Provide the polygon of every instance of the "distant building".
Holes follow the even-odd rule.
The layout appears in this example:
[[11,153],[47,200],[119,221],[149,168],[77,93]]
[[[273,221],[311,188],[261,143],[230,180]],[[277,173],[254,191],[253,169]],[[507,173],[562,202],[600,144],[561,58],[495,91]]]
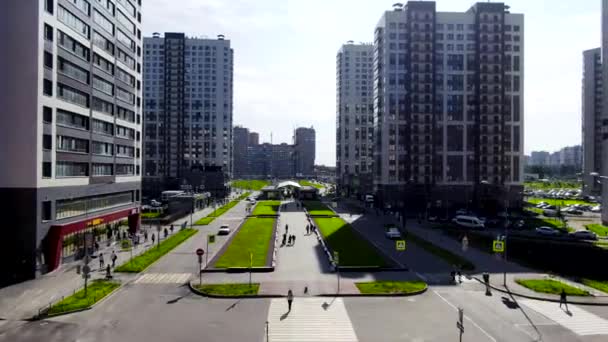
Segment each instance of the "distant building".
[[601,185],[589,174],[593,172],[602,173],[602,144],[604,140],[603,108],[602,99],[603,93],[601,48],[588,50],[583,52],[582,110],[582,123],[583,175],[583,191],[585,195],[599,195],[601,192]]
[[255,132],[250,132],[249,135],[249,140],[248,144],[251,146],[258,145],[259,143],[259,133]]
[[314,127],[308,128],[300,127],[295,130],[294,135],[294,155],[295,171],[296,175],[304,177],[309,177],[314,175],[314,168],[316,149],[316,140]]
[[240,126],[233,127],[233,176],[236,178],[242,177],[246,173],[247,165],[247,151],[250,144],[250,138],[251,134],[248,129]]
[[559,165],[572,166],[579,170],[582,166],[582,149],[581,145],[576,145],[574,146],[566,147],[562,148],[559,152],[560,160]]
[[246,178],[259,178],[263,179],[270,178],[291,178],[295,176],[294,159],[294,146],[285,143],[281,144],[276,144],[262,143],[264,144],[253,145],[248,147],[247,162],[245,173]]
[[528,165],[539,166],[545,166],[549,165],[551,153],[546,151],[533,151],[532,153],[531,151],[530,159]]

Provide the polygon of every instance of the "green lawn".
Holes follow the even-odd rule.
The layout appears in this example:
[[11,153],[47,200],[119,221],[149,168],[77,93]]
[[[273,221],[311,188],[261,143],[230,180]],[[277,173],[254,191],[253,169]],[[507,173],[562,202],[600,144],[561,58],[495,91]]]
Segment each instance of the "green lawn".
[[525,182],[524,185],[526,189],[542,190],[549,189],[581,189],[581,183],[572,181],[555,181],[553,182]]
[[418,281],[376,281],[372,282],[359,282],[355,283],[356,286],[362,294],[381,294],[410,293],[418,292],[424,290],[427,286],[426,282]]
[[608,293],[608,281],[600,281],[588,279],[583,279],[582,282],[585,285],[593,288],[603,292]]
[[371,246],[369,242],[361,237],[354,231],[352,227],[339,217],[332,217],[328,218],[313,218],[325,242],[331,250],[339,252],[339,266],[386,266],[387,264],[383,257]]
[[323,186],[317,183],[315,183],[305,180],[300,180],[299,183],[300,185],[305,186],[311,186],[316,188],[319,189],[323,188]]
[[577,288],[561,282],[556,280],[548,279],[516,279],[515,282],[535,292],[553,294],[559,295],[563,288],[568,296],[590,296],[589,292]]
[[274,226],[275,218],[261,218],[253,217],[248,219],[240,229],[224,253],[220,257],[214,266],[217,268],[242,267],[250,267],[250,253],[253,253],[253,267],[259,267],[266,266],[266,261]]
[[261,180],[234,180],[231,184],[233,188],[237,188],[250,190],[254,190],[258,191],[262,189],[264,187],[270,184],[270,182],[269,181]]
[[310,215],[315,216],[319,215],[321,216],[325,215],[326,216],[336,216],[336,214],[326,206],[326,205],[319,201],[303,201],[303,203]]
[[202,292],[206,294],[213,295],[231,296],[252,295],[256,295],[258,292],[260,284],[258,283],[252,283],[251,285],[247,284],[212,284],[194,285],[195,288]]
[[595,233],[599,236],[608,236],[608,227],[605,226],[600,224],[589,224],[584,227],[588,229],[587,230],[591,231]]
[[160,212],[144,212],[146,213],[142,213],[141,216],[143,218],[157,218],[161,216],[163,214]]
[[236,200],[231,201],[225,205],[215,210],[211,213],[205,217],[200,219],[193,224],[195,225],[207,225],[213,221],[216,218],[220,216],[235,206],[242,200],[248,197],[251,193],[247,192],[238,197]]
[[253,211],[252,215],[256,216],[259,215],[277,215],[279,208],[281,204],[281,201],[262,201],[258,202]]
[[95,280],[88,284],[87,291],[87,295],[84,294],[84,288],[72,295],[51,306],[47,314],[54,314],[87,308],[91,306],[106,296],[121,285],[120,283],[115,281]]
[[531,197],[526,200],[527,202],[535,205],[541,202],[545,202],[550,205],[559,206],[563,208],[564,207],[569,206],[573,204],[580,204],[595,205],[594,203],[582,200],[572,199],[559,199],[541,198]]
[[474,270],[475,268],[474,264],[465,258],[453,253],[452,252],[435,245],[430,242],[415,235],[411,233],[408,233],[406,239],[411,242],[424,249],[434,255],[442,259],[449,264],[457,267],[460,266],[464,270]]
[[169,252],[183,242],[198,232],[196,229],[184,229],[171,236],[160,243],[159,247],[154,246],[145,252],[134,258],[115,268],[115,272],[120,272],[137,273],[142,271],[150,265]]

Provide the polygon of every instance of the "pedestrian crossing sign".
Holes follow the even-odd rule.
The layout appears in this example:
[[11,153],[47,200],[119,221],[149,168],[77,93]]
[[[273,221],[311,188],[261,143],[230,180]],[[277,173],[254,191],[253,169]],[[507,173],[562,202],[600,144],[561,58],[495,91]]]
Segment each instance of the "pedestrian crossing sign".
[[405,251],[406,247],[406,243],[405,240],[397,240],[396,243],[396,250],[399,251]]
[[503,253],[505,249],[505,246],[504,241],[498,240],[494,240],[493,243],[493,251],[497,253]]

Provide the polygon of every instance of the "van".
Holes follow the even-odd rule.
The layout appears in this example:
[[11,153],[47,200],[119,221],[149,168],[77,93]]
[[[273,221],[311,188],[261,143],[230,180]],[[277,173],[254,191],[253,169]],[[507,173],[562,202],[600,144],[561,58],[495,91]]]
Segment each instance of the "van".
[[459,215],[452,219],[452,223],[453,223],[461,227],[476,229],[484,229],[485,227],[483,222],[478,218],[473,216]]

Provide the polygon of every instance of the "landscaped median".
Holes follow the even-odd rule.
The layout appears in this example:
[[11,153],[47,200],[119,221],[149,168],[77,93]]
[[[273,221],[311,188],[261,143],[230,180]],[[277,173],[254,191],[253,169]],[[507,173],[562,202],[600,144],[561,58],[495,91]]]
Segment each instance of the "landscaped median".
[[259,191],[260,190],[264,187],[271,184],[270,183],[270,182],[263,180],[235,180],[231,182],[231,186],[234,188],[244,189],[251,190],[255,190]]
[[335,212],[330,209],[324,204],[322,202],[316,201],[303,201],[304,206],[310,216],[337,216]]
[[278,215],[278,213],[281,203],[280,201],[262,201],[258,202],[254,209],[252,213],[253,216],[269,216]]
[[416,235],[408,232],[407,237],[408,240],[418,246],[424,249],[428,252],[442,259],[446,262],[451,265],[460,266],[462,270],[471,270],[475,269],[474,264],[465,258],[453,253],[450,251],[442,248]]
[[242,200],[248,197],[251,194],[248,192],[243,194],[236,199],[215,210],[211,213],[205,217],[200,219],[193,224],[195,225],[207,225],[220,216],[235,206]]
[[119,287],[120,287],[120,283],[116,281],[98,280],[93,280],[88,286],[86,296],[84,288],[76,292],[72,295],[63,299],[49,308],[44,314],[46,316],[51,316],[83,310],[87,309],[105,297]]
[[137,273],[142,271],[183,242],[198,232],[196,229],[183,229],[163,241],[157,246],[152,246],[145,252],[134,258],[115,268],[115,272]]
[[601,281],[589,279],[582,279],[581,283],[587,286],[603,292],[608,293],[608,281]]
[[238,283],[233,284],[227,283],[229,284],[203,284],[201,285],[197,284],[192,286],[196,291],[203,295],[213,297],[232,297],[253,296],[257,295],[259,290],[260,285],[259,283],[245,284],[247,283],[242,284]]
[[324,187],[321,184],[315,183],[305,180],[300,180],[299,183],[300,185],[305,186],[310,186],[314,187],[318,189],[322,189]]
[[589,224],[585,226],[586,229],[593,232],[599,236],[604,236],[602,237],[608,236],[608,227],[600,224]]
[[590,296],[589,292],[585,290],[577,288],[562,282],[556,280],[550,279],[515,279],[516,283],[531,290],[535,292],[558,295],[564,290],[568,296]]
[[361,294],[366,295],[412,295],[419,294],[427,290],[428,285],[422,281],[375,281],[371,282],[359,282],[355,283]]
[[230,244],[213,265],[214,268],[253,267],[261,267],[268,266],[268,258],[270,245],[275,225],[275,218],[252,217],[247,219],[230,242]]

